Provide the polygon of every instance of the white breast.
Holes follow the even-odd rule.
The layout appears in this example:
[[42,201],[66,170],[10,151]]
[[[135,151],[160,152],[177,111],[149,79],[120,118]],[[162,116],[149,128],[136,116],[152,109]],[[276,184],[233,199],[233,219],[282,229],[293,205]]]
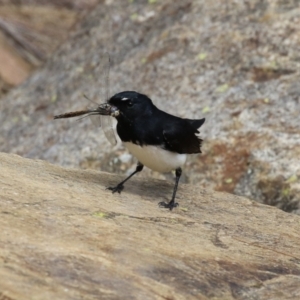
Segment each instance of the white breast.
[[162,173],[166,173],[176,169],[176,168],[180,167],[185,164],[186,158],[186,154],[180,154],[168,151],[155,146],[141,146],[134,144],[130,142],[125,142],[124,144],[128,149],[131,154],[137,158],[140,163],[151,169]]

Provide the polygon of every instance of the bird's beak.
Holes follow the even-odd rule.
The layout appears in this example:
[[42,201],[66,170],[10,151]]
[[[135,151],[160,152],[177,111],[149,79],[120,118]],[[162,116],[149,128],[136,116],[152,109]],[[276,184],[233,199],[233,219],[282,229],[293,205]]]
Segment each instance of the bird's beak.
[[110,106],[110,116],[115,117],[119,116],[120,112],[118,108],[114,106]]

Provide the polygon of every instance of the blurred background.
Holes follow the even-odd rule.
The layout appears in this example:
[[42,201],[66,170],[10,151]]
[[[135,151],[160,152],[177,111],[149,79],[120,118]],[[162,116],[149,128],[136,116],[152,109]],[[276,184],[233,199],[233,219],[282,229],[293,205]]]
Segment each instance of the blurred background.
[[[294,0],[192,1],[150,0],[112,1],[82,0],[42,1],[28,0],[10,1],[0,0],[0,151],[19,154],[25,157],[42,159],[68,167],[92,168],[99,170],[124,174],[134,170],[135,161],[123,148],[111,149],[100,130],[95,128],[86,120],[79,122],[68,120],[53,121],[53,115],[83,108],[88,104],[83,100],[82,92],[98,102],[103,88],[103,72],[97,67],[102,58],[101,53],[108,51],[111,55],[110,95],[125,90],[136,90],[149,95],[158,107],[181,117],[207,119],[200,131],[204,140],[203,154],[190,157],[184,170],[183,182],[194,184],[198,186],[241,195],[260,202],[276,206],[286,211],[299,214],[300,192],[300,87],[299,83],[300,61],[300,2]],[[170,177],[145,170],[140,176],[152,176],[171,179]]]
[[11,88],[21,83],[37,68],[42,65],[53,52],[67,37],[69,32],[74,24],[79,20],[93,7],[97,4],[97,0],[64,0],[60,1],[56,0],[52,1],[40,0],[0,0],[0,97],[8,92]]

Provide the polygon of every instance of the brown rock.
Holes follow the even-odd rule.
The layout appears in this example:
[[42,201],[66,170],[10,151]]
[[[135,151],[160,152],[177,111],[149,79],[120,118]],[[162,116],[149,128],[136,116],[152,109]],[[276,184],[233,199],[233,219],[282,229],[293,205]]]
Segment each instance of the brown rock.
[[[91,7],[93,0],[88,0],[89,4],[84,5],[83,1],[77,1],[71,5],[70,1],[40,1],[33,1],[29,0],[19,1],[6,1],[0,0],[0,84],[2,80],[8,87],[17,85],[24,81],[35,68],[41,65],[66,38],[71,26],[75,24],[76,19],[79,18],[77,10],[81,10],[81,13],[86,13],[87,9]],[[6,85],[3,92],[5,93]]]
[[0,72],[0,76],[6,84],[11,86],[19,84],[27,78],[32,68],[27,62],[19,57],[15,52],[14,48],[7,43],[4,38],[2,33],[0,31],[0,66],[1,64]]
[[119,181],[120,177],[101,172],[66,169],[38,160],[25,159],[15,155],[0,154],[1,171],[0,176],[0,299],[193,299],[300,299],[300,247],[299,232],[300,220],[298,216],[286,213],[276,208],[259,204],[244,198],[225,193],[215,192],[190,185],[180,185],[178,196],[180,206],[171,212],[158,208],[157,202],[171,195],[172,185],[161,180],[135,178],[129,181],[121,195],[112,194],[104,188]]

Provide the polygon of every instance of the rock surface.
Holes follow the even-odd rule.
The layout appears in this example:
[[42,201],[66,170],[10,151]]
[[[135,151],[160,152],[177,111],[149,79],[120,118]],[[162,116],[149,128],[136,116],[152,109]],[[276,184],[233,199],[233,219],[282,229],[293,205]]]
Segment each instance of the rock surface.
[[120,176],[88,170],[65,169],[40,160],[30,160],[15,155],[0,153],[1,172],[0,177],[0,299],[12,300],[21,299],[183,299],[300,299],[300,247],[299,232],[300,220],[298,216],[286,213],[276,208],[260,204],[238,196],[198,188],[192,185],[180,185],[178,196],[180,206],[171,212],[158,208],[157,202],[171,195],[172,185],[162,180],[134,178],[129,181],[121,195],[112,194],[104,188],[119,181]]
[[201,132],[205,141],[203,155],[190,158],[185,170],[186,181],[203,186],[246,196],[261,202],[277,206],[287,211],[299,213],[300,193],[300,134],[299,43],[300,10],[297,1],[266,0],[234,1],[155,1],[134,1],[130,4],[126,1],[117,0],[99,4],[75,29],[69,40],[58,50],[48,63],[19,88],[15,90],[1,103],[0,118],[1,122],[0,151],[16,153],[31,158],[41,158],[61,165],[97,168],[106,171],[125,171],[133,165],[133,159],[124,159],[124,149],[111,151],[100,130],[94,129],[87,122],[52,121],[53,115],[72,110],[84,108],[87,103],[82,96],[83,92],[92,98],[100,99],[103,73],[98,65],[101,61],[101,52],[108,50],[112,55],[111,82],[111,94],[130,88],[148,94],[159,107],[177,115],[192,118],[208,118]]

